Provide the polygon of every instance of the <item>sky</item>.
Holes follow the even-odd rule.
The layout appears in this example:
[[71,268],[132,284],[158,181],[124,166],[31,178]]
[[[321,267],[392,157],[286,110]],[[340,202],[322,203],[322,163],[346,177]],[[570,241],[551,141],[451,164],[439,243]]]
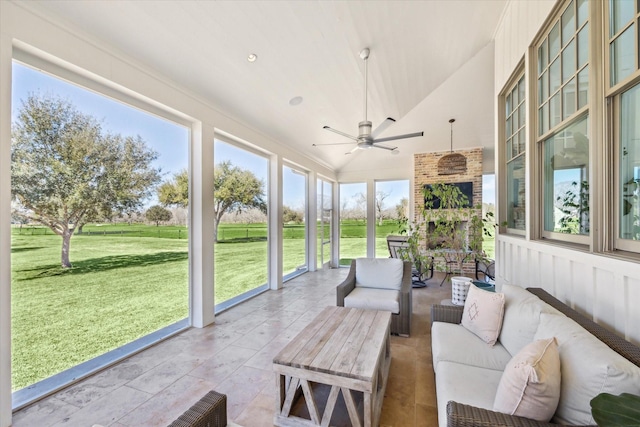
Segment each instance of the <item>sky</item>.
[[[189,129],[181,125],[169,121],[81,87],[14,61],[13,66],[12,107],[12,120],[16,117],[23,100],[31,94],[39,93],[58,96],[71,102],[81,111],[98,119],[107,131],[125,136],[139,135],[154,150],[159,153],[158,159],[154,162],[154,166],[160,168],[164,179],[169,179],[176,173],[188,168],[188,155]],[[234,164],[250,170],[266,184],[268,175],[268,162],[265,158],[220,141],[215,140],[215,163],[229,160]],[[305,178],[286,166],[283,171],[283,203],[293,208],[304,206],[305,191]],[[409,180],[376,182],[376,188],[390,195],[384,200],[388,206],[396,206],[403,197],[409,197]],[[495,203],[495,181],[493,175],[484,175],[483,180],[483,201]],[[357,193],[366,191],[366,184],[348,184],[341,186],[341,197],[347,199],[352,199]],[[158,202],[155,197],[146,203],[147,207]]]

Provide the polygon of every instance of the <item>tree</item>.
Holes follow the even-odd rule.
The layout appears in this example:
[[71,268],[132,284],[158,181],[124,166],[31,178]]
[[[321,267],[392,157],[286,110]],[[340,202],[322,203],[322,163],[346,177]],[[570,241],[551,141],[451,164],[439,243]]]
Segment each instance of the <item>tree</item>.
[[303,222],[303,214],[300,212],[293,209],[288,206],[284,205],[283,208],[283,223],[289,223],[293,222],[294,223],[299,224]]
[[[252,172],[233,165],[229,160],[215,165],[214,174],[214,237],[216,242],[218,227],[221,219],[225,213],[234,211],[239,212],[249,208],[256,208],[266,214],[267,208],[264,199],[263,182],[255,176]],[[161,203],[165,205],[187,206],[188,200],[188,175],[185,170],[173,176],[172,180],[160,185],[158,197]]]
[[381,227],[383,224],[384,215],[383,212],[385,208],[385,199],[389,197],[391,193],[387,193],[381,190],[377,190],[375,198],[375,205],[376,211],[378,218],[378,223]]
[[160,222],[164,222],[168,221],[172,219],[172,213],[167,209],[163,207],[158,205],[154,205],[149,208],[146,212],[146,218],[148,221],[155,222],[158,228]]
[[188,206],[189,186],[188,174],[186,170],[183,170],[173,176],[171,180],[164,183],[158,188],[158,199],[163,206],[173,206],[185,208]]
[[149,149],[140,137],[125,137],[106,132],[95,118],[81,112],[71,103],[58,97],[35,94],[24,100],[12,129],[11,166],[11,191],[22,215],[48,227],[62,238],[61,264],[63,268],[72,267],[69,258],[70,241],[74,231],[86,218],[97,217],[111,218],[115,214],[129,213],[140,209],[151,190],[160,181],[160,171],[152,167],[152,163],[157,157],[157,153]]

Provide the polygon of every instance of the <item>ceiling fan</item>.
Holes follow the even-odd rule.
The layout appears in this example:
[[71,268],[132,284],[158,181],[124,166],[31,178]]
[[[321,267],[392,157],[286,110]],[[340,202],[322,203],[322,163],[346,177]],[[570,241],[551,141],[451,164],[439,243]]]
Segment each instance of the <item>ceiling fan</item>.
[[395,119],[388,117],[372,132],[372,122],[367,120],[367,62],[370,52],[370,48],[364,48],[360,53],[360,57],[364,60],[365,64],[364,105],[364,120],[358,123],[359,133],[357,137],[350,135],[327,126],[322,127],[325,129],[353,140],[354,142],[320,144],[312,144],[313,146],[353,144],[355,142],[357,145],[349,152],[344,154],[350,154],[360,149],[378,148],[388,150],[393,154],[399,154],[397,147],[379,144],[383,142],[416,137],[423,136],[423,132],[419,132],[393,136],[382,138],[377,138],[382,132],[395,122]]

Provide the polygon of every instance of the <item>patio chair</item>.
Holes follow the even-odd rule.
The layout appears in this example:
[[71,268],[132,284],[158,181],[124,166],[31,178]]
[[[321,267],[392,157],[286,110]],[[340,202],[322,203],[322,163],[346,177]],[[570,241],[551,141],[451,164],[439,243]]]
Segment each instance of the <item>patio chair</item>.
[[347,277],[336,289],[337,306],[377,310],[392,311],[390,333],[409,337],[411,326],[412,302],[411,269],[411,263],[407,261],[400,261],[396,259],[374,258],[359,258],[353,260]]
[[495,260],[488,260],[476,259],[476,279],[481,280],[485,282],[493,282],[495,279]]
[[390,258],[396,258],[412,262],[412,286],[415,288],[427,286],[425,282],[433,277],[434,271],[434,257],[432,256],[427,258],[431,261],[425,266],[415,262],[409,250],[408,236],[390,235],[387,238],[387,243],[390,255]]
[[223,427],[227,426],[227,396],[212,390],[210,391],[190,408],[167,427]]

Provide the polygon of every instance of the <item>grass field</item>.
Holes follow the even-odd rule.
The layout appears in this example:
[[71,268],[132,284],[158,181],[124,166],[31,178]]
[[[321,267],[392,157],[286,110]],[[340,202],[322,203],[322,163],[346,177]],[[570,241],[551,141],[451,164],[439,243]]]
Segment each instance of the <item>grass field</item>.
[[[60,237],[41,227],[14,228],[12,235],[12,389],[17,390],[97,356],[188,316],[188,243],[186,227],[131,225],[84,226],[83,234],[72,237],[70,258],[74,268],[65,271],[60,268]],[[267,246],[265,225],[223,224],[218,235],[222,241],[215,246],[215,302],[220,303],[267,282]],[[283,231],[283,271],[286,275],[305,262],[304,225],[287,225]],[[341,259],[366,255],[365,223],[347,223],[342,226]],[[378,257],[387,257],[386,234],[396,234],[395,224],[389,223],[377,228],[376,251]]]

